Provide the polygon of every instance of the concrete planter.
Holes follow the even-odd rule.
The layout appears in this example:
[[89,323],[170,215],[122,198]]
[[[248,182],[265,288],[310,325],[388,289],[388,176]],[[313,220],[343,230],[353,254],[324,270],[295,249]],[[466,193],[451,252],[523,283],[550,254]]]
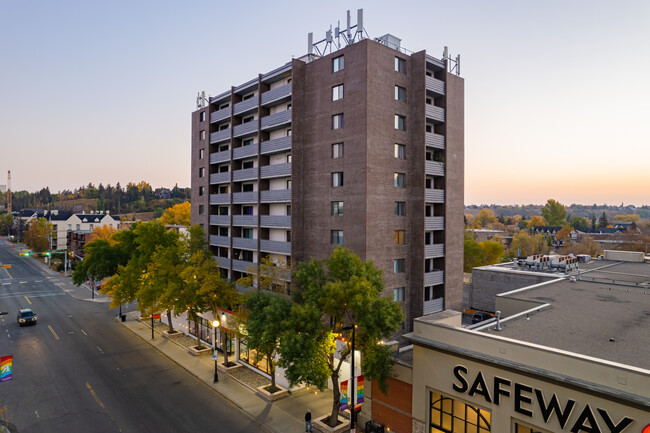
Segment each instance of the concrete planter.
[[333,428],[324,423],[323,420],[331,416],[328,414],[312,420],[312,425],[315,430],[324,433],[336,433],[345,432],[349,430],[349,420],[344,418],[339,415],[338,418],[339,424]]
[[192,346],[187,348],[188,352],[189,353],[194,356],[212,355],[212,348],[207,346],[203,346],[203,349],[199,350],[196,349],[196,346]]
[[267,401],[272,402],[288,396],[290,391],[282,387],[276,385],[279,390],[273,393],[271,393],[265,389],[271,386],[269,385],[264,385],[256,389],[256,394],[260,396]]
[[222,362],[221,361],[218,365],[219,370],[224,371],[229,371],[243,367],[242,365],[238,363],[233,363],[231,360],[230,362],[234,365],[227,366]]
[[163,331],[162,334],[163,338],[172,339],[184,335],[183,333],[179,331],[175,331],[172,333],[171,333],[168,331]]

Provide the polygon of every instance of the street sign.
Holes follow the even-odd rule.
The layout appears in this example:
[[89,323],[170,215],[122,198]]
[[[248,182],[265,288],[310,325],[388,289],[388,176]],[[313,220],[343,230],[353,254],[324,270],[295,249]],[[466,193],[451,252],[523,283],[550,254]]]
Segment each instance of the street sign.
[[8,269],[12,267],[11,264],[4,264],[6,265],[2,265],[2,268]]
[[153,321],[160,322],[161,320],[161,314],[153,314]]

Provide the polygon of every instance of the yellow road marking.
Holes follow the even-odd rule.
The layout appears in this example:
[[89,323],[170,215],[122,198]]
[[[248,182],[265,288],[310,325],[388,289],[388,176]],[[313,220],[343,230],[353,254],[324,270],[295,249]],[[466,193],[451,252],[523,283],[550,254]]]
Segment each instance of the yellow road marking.
[[86,386],[89,391],[99,405],[103,408],[105,408],[103,404],[87,381],[86,384]]
[[24,297],[26,300],[30,305],[32,304],[28,297],[25,295]]
[[12,279],[13,279],[13,278],[9,272],[7,268],[3,268],[6,272],[8,276]]
[[51,332],[57,341],[58,339],[59,341],[59,337],[58,336],[51,326],[52,325],[48,325],[48,327]]

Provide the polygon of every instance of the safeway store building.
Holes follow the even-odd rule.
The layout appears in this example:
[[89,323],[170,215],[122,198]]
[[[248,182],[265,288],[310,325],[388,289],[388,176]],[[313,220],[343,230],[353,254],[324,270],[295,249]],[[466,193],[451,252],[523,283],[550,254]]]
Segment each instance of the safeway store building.
[[461,313],[446,311],[415,319],[414,331],[406,336],[413,344],[412,385],[412,431],[433,433],[486,432],[548,433],[552,432],[591,433],[650,433],[650,266],[642,263],[600,262],[574,279],[568,276],[499,295],[496,301],[496,309],[501,311],[503,319],[474,327],[461,327]]

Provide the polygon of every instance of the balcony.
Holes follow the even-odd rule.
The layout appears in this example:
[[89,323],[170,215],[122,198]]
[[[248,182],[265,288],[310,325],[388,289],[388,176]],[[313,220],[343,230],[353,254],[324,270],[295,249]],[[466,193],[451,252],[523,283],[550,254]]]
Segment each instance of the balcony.
[[226,150],[226,151],[217,152],[210,155],[210,164],[220,163],[223,162],[230,161],[231,156],[231,152],[230,150]]
[[435,216],[433,217],[425,217],[425,230],[429,231],[434,230],[444,230],[444,228],[445,220],[444,222],[445,217],[439,216]]
[[210,143],[213,144],[222,142],[227,141],[229,141],[231,137],[231,129],[227,128],[222,130],[214,132],[210,134]]
[[276,241],[266,240],[260,240],[260,251],[287,255],[291,255],[291,243],[289,242]]
[[431,133],[427,132],[426,134],[425,132],[425,142],[426,146],[432,147],[440,149],[445,149],[445,136],[433,133]]
[[445,95],[445,82],[441,80],[437,79],[433,77],[426,76],[426,88],[427,90],[439,95]]
[[444,244],[434,244],[432,245],[425,245],[425,258],[432,258],[443,257],[444,255]]
[[291,189],[286,189],[284,190],[271,190],[261,191],[260,201],[263,203],[282,202],[286,202],[291,203]]
[[262,94],[261,105],[264,106],[285,101],[291,100],[292,84],[290,83],[283,85],[276,88],[268,91]]
[[426,110],[425,108],[426,117],[435,121],[442,122],[446,121],[445,120],[445,112],[444,108],[438,107],[430,104],[426,104]]
[[230,260],[229,258],[214,256],[214,258],[217,262],[219,267],[226,268],[230,268]]
[[233,193],[233,202],[234,204],[257,203],[258,199],[258,191],[253,191],[251,192],[245,192]]
[[444,190],[440,189],[425,189],[425,202],[432,203],[444,203]]
[[282,152],[291,150],[291,136],[283,137],[267,141],[261,143],[261,154],[270,154]]
[[287,110],[264,117],[261,120],[261,128],[262,130],[278,128],[291,123],[291,118],[292,109]]
[[443,284],[444,280],[444,271],[439,270],[435,270],[431,272],[425,272],[424,285],[427,286],[442,284]]
[[230,216],[228,215],[210,215],[210,225],[218,225],[225,226],[230,225]]
[[230,204],[230,194],[211,194],[210,197],[210,203],[211,205],[220,204]]
[[258,143],[254,143],[254,144],[243,146],[233,149],[233,159],[240,159],[253,156],[257,156],[259,147]]
[[248,272],[247,268],[251,267],[252,266],[256,266],[256,263],[241,260],[237,260],[233,259],[232,262],[232,269],[235,271],[244,272]]
[[246,227],[256,227],[258,224],[258,215],[233,215],[233,226]]
[[444,163],[436,161],[425,161],[425,166],[426,174],[429,175],[440,176],[444,176]]
[[257,179],[258,168],[256,167],[251,168],[238,170],[233,171],[233,181],[238,182],[236,181],[253,180]]
[[245,123],[241,124],[234,127],[233,134],[234,137],[239,137],[255,133],[257,130],[258,122],[255,120]]
[[221,236],[211,235],[210,238],[210,245],[215,246],[225,247],[229,247],[230,245],[230,238],[225,236]]
[[210,175],[210,184],[218,184],[229,183],[231,178],[231,172],[224,172],[220,173],[214,173]]
[[239,115],[247,112],[256,111],[258,103],[257,95],[253,97],[246,100],[236,103],[233,108],[234,110],[234,115]]
[[264,178],[268,178],[283,177],[291,176],[291,163],[284,163],[280,164],[262,166],[261,169],[260,177],[264,179]]
[[220,121],[231,117],[231,106],[216,111],[210,114],[210,122],[212,123]]
[[260,218],[260,226],[267,228],[280,228],[291,229],[291,216],[277,215],[261,215]]
[[235,237],[231,239],[233,243],[233,248],[252,250],[257,250],[257,244],[258,240],[257,239],[247,238]]
[[438,312],[443,311],[444,303],[444,298],[436,298],[438,299],[433,299],[428,301],[424,301],[424,308],[423,315],[426,315]]

